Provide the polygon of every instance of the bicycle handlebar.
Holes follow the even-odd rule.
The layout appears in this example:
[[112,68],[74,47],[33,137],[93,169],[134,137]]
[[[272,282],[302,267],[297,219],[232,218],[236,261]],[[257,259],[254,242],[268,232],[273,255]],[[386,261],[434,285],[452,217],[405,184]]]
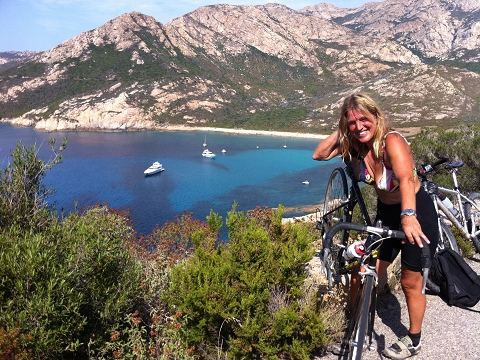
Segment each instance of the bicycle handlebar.
[[439,160],[432,164],[422,164],[422,168],[419,170],[419,174],[422,176],[434,170],[435,167],[441,164],[445,163],[449,161],[449,158],[444,156],[437,156]]
[[386,227],[377,227],[354,223],[344,222],[340,222],[329,229],[325,236],[323,244],[323,248],[326,249],[330,248],[333,237],[336,233],[342,230],[352,230],[364,232],[367,232],[371,234],[375,234],[381,237],[391,237],[395,238],[406,239],[406,236],[404,232],[399,230],[392,230]]
[[[352,230],[356,231],[367,232],[371,234],[375,234],[381,237],[388,237],[393,238],[406,239],[406,236],[404,232],[399,230],[392,230],[387,227],[381,227],[369,226],[361,224],[345,222],[340,222],[329,229],[325,236],[323,243],[323,248],[327,253],[330,248],[333,237],[336,233],[342,230]],[[421,262],[423,279],[422,290],[422,294],[425,294],[425,289],[429,271],[431,264],[431,254],[430,249],[426,241],[422,238],[423,247],[422,248]]]

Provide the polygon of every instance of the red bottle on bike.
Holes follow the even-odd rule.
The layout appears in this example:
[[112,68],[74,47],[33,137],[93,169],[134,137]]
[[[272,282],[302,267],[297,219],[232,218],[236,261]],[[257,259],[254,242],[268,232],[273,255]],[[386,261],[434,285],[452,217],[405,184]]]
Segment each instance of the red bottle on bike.
[[362,242],[358,241],[359,242],[355,242],[348,246],[343,255],[346,260],[349,261],[360,257],[366,253],[366,250],[364,245]]

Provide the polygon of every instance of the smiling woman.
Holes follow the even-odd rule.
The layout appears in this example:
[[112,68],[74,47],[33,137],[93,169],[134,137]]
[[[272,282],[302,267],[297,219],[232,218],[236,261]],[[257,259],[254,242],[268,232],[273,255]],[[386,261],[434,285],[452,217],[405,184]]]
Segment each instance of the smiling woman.
[[[341,109],[338,129],[325,140],[317,145],[313,155],[314,160],[328,160],[337,155],[341,155],[345,162],[356,160],[362,171],[356,171],[357,181],[364,181],[373,186],[378,197],[377,210],[377,218],[383,221],[384,226],[397,230],[401,227],[407,236],[407,241],[399,239],[390,239],[381,243],[377,270],[380,277],[384,273],[400,252],[402,268],[402,285],[410,315],[410,326],[406,336],[382,352],[387,358],[402,359],[418,353],[420,349],[420,338],[423,318],[426,307],[426,296],[421,293],[422,285],[422,238],[429,244],[431,254],[435,254],[438,238],[437,216],[432,200],[422,187],[416,175],[414,160],[409,144],[402,135],[390,129],[380,109],[370,97],[363,93],[355,93],[346,98]],[[352,306],[358,289],[360,278],[357,271],[353,271],[350,289],[350,306]]]

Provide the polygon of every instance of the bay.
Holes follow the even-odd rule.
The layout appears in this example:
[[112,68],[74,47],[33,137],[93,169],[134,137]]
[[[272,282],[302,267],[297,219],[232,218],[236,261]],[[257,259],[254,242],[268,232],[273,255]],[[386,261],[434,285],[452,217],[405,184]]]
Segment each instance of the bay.
[[[157,226],[173,220],[184,211],[192,212],[195,219],[205,220],[211,209],[225,218],[235,201],[238,205],[237,210],[245,211],[264,206],[275,208],[280,204],[288,208],[298,209],[307,205],[315,205],[322,202],[331,171],[342,163],[337,159],[326,162],[318,162],[311,159],[313,151],[319,140],[268,136],[225,134],[199,131],[191,132],[126,131],[122,132],[94,132],[76,131],[47,133],[36,131],[32,128],[15,127],[9,124],[0,124],[0,166],[5,167],[10,160],[9,155],[20,139],[26,147],[35,144],[39,151],[39,157],[46,160],[52,157],[48,144],[49,138],[56,138],[58,147],[64,137],[68,138],[67,147],[63,153],[63,161],[47,174],[44,181],[57,192],[48,201],[66,214],[84,207],[107,202],[113,208],[129,210],[137,233],[149,234]],[[147,177],[142,172],[155,161],[162,163],[165,171]],[[206,141],[208,149],[217,155],[213,160],[201,156]],[[289,211],[284,217],[305,215],[297,211]],[[310,181],[308,185],[302,184],[306,180]]]

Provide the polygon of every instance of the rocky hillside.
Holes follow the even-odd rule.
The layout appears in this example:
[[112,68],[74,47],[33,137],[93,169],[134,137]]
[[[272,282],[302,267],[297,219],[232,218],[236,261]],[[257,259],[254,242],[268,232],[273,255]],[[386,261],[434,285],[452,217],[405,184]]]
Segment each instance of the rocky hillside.
[[480,3],[476,0],[389,0],[379,3],[368,3],[358,9],[341,9],[324,3],[296,11],[282,5],[243,6],[215,5],[203,7],[163,25],[152,17],[139,13],[125,14],[92,31],[83,33],[45,52],[33,54],[11,67],[0,67],[0,119],[48,131],[67,129],[160,129],[170,125],[205,126],[283,131],[328,132],[337,119],[338,109],[344,96],[355,90],[365,90],[380,102],[388,117],[395,126],[448,125],[468,121],[480,121]]

